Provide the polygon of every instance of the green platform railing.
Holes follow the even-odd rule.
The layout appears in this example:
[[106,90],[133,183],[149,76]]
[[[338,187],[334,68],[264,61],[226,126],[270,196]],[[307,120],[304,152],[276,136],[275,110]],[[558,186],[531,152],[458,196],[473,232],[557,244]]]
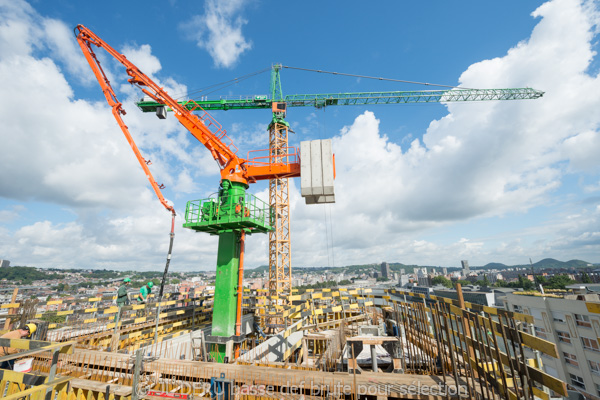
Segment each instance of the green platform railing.
[[245,193],[244,195],[234,196],[230,196],[224,195],[219,197],[217,193],[206,199],[195,200],[187,202],[184,227],[212,234],[236,230],[245,229],[247,233],[253,233],[257,232],[264,233],[274,229],[274,214],[268,204],[251,194]]

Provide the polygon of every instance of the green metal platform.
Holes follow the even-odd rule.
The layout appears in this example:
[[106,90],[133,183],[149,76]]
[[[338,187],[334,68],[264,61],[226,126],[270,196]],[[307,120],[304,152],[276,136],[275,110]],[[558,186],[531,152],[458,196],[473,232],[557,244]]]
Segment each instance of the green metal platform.
[[215,195],[206,199],[189,201],[186,207],[184,227],[214,235],[225,232],[237,231],[244,229],[248,233],[265,233],[274,229],[274,216],[269,205],[251,194],[245,193],[238,195]]

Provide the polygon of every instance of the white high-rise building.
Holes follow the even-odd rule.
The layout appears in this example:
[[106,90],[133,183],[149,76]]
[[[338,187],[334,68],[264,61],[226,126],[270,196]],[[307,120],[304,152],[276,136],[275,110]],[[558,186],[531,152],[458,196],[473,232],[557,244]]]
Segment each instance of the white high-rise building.
[[471,272],[470,269],[469,265],[468,260],[463,260],[461,261],[462,267],[462,275],[465,276],[469,276],[470,272]]

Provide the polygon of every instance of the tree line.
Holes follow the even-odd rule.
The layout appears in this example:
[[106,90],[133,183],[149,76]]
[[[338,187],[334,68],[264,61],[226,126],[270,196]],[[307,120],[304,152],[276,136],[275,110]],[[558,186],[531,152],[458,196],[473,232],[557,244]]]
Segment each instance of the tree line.
[[6,279],[11,282],[21,282],[21,284],[26,285],[33,283],[34,281],[45,280],[64,279],[66,275],[55,273],[47,273],[39,271],[35,267],[18,266],[13,267],[8,267],[0,268],[0,279]]
[[[534,278],[535,282],[530,280],[521,274],[515,282],[507,282],[503,280],[498,280],[492,285],[486,275],[482,280],[479,280],[473,282],[466,280],[461,280],[453,281],[441,275],[435,277],[431,280],[433,285],[441,285],[450,288],[455,288],[457,283],[464,285],[470,285],[474,284],[483,287],[500,287],[522,289],[526,291],[534,290],[538,290],[540,284],[545,289],[565,289],[567,285],[577,282],[565,274],[558,274],[550,277],[547,277],[539,275]],[[585,272],[582,275],[582,283],[589,283],[592,281]]]

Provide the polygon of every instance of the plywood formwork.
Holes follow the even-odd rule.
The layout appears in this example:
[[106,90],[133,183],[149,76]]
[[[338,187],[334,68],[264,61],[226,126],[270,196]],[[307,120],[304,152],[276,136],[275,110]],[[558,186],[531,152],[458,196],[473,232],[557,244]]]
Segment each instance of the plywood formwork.
[[[42,376],[55,368],[55,375],[80,380],[58,398],[79,399],[85,392],[100,399],[107,395],[100,393],[98,383],[111,386],[116,393],[105,398],[116,398],[117,388],[122,398],[134,398],[133,383],[136,379],[144,388],[180,394],[191,389],[195,396],[210,397],[210,379],[222,376],[232,382],[236,389],[250,391],[270,386],[270,393],[241,393],[237,398],[252,399],[288,398],[292,399],[365,398],[370,396],[369,390],[382,398],[457,398],[462,396],[422,393],[433,388],[461,387],[465,396],[478,399],[548,398],[549,390],[566,395],[565,383],[544,373],[538,366],[532,366],[523,351],[527,347],[553,357],[558,356],[555,344],[525,333],[517,322],[531,320],[530,316],[466,303],[459,309],[457,301],[390,289],[381,291],[332,289],[289,295],[286,305],[258,301],[261,293],[245,292],[246,311],[258,315],[275,315],[284,322],[284,329],[270,339],[250,334],[244,348],[245,356],[230,364],[194,361],[185,338],[191,330],[208,327],[209,321],[197,321],[204,307],[210,307],[210,296],[203,296],[202,305],[193,298],[178,301],[162,309],[158,333],[149,320],[142,321],[139,326],[117,326],[118,337],[123,339],[119,353],[90,349],[88,335],[72,338],[79,342],[73,354],[62,354],[55,361],[49,352],[35,355],[34,372]],[[362,365],[348,373],[348,362],[359,341],[361,346],[382,346],[397,362],[389,369],[399,373],[377,373]],[[374,324],[389,332],[391,336],[357,336],[359,324]],[[417,386],[421,392],[410,394],[410,384]],[[111,309],[98,304],[98,313]],[[133,353],[140,355],[139,366],[134,360]],[[21,385],[18,390],[29,390],[33,388]],[[87,390],[82,387],[81,381],[89,383]],[[296,393],[289,394],[290,387],[297,388]],[[182,318],[174,323],[168,318]],[[145,345],[143,352],[135,350]]]

